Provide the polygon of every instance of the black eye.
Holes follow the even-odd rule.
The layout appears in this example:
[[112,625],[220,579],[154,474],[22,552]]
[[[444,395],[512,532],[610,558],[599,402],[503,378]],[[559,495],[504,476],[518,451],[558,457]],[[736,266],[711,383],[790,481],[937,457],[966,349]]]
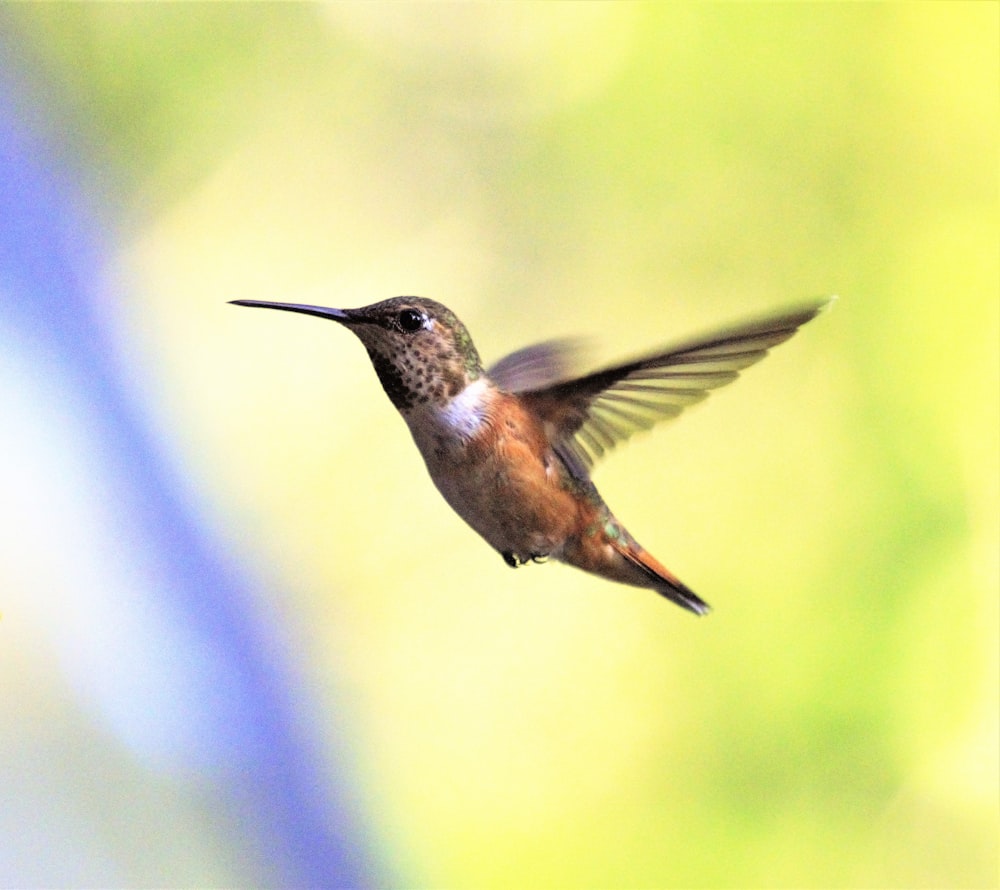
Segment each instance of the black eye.
[[422,328],[424,324],[424,317],[422,313],[415,309],[403,309],[399,314],[398,321],[400,328],[405,332],[412,333]]

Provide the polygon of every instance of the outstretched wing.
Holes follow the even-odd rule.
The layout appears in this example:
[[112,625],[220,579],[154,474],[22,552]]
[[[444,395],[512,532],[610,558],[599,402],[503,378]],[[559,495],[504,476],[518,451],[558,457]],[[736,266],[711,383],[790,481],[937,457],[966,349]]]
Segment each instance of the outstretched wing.
[[710,391],[737,379],[738,373],[766,356],[769,349],[790,338],[798,328],[816,316],[833,298],[826,298],[690,341],[684,344],[578,378],[521,391],[520,395],[543,420],[549,439],[575,475],[585,479],[597,458],[638,430],[647,429],[662,420],[677,417],[683,409],[706,398]]

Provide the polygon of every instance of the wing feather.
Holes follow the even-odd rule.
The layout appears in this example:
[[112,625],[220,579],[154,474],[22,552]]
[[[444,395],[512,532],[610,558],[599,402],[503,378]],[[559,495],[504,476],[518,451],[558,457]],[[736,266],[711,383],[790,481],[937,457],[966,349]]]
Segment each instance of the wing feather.
[[514,393],[545,388],[558,382],[566,381],[574,375],[579,367],[584,350],[583,341],[568,339],[557,339],[534,344],[505,356],[487,369],[487,373],[500,389]]
[[735,380],[741,372],[764,357],[768,350],[790,338],[802,326],[829,305],[832,298],[825,298],[746,323],[574,379],[564,378],[576,349],[565,341],[553,341],[515,353],[498,363],[504,388],[517,392],[543,420],[551,442],[577,476],[585,478],[598,458],[637,431],[647,429],[662,420],[675,418],[687,407],[705,399],[711,391]]

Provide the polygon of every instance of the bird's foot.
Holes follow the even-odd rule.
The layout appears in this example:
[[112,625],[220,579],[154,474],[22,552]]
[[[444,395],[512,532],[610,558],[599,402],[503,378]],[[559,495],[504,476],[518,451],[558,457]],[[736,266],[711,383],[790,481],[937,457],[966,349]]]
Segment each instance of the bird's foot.
[[511,551],[504,551],[502,556],[507,565],[513,568],[517,568],[531,562],[540,564],[545,562],[549,559],[549,554],[542,554],[534,553],[527,557],[523,557]]

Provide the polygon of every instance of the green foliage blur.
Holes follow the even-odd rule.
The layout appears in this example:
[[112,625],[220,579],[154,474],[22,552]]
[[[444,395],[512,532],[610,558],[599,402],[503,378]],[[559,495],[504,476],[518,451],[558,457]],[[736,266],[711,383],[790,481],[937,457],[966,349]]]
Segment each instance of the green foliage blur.
[[[402,887],[965,887],[998,885],[998,394],[998,4],[956,4],[623,4],[29,5],[2,9],[85,156],[87,185],[114,208],[116,259],[107,274],[123,301],[108,307],[125,358],[138,368],[151,425],[173,453],[187,492],[243,559],[291,595],[261,604],[299,640],[304,681],[351,717],[360,798],[381,827],[381,852]],[[353,307],[406,292],[440,299],[464,319],[487,362],[536,339],[591,336],[598,360],[628,355],[812,296],[839,293],[837,304],[728,390],[602,461],[594,476],[606,499],[639,540],[716,609],[698,621],[655,597],[553,565],[512,572],[441,501],[356,340],[320,320],[235,310],[224,301],[246,297]],[[308,715],[322,737],[325,715]]]

